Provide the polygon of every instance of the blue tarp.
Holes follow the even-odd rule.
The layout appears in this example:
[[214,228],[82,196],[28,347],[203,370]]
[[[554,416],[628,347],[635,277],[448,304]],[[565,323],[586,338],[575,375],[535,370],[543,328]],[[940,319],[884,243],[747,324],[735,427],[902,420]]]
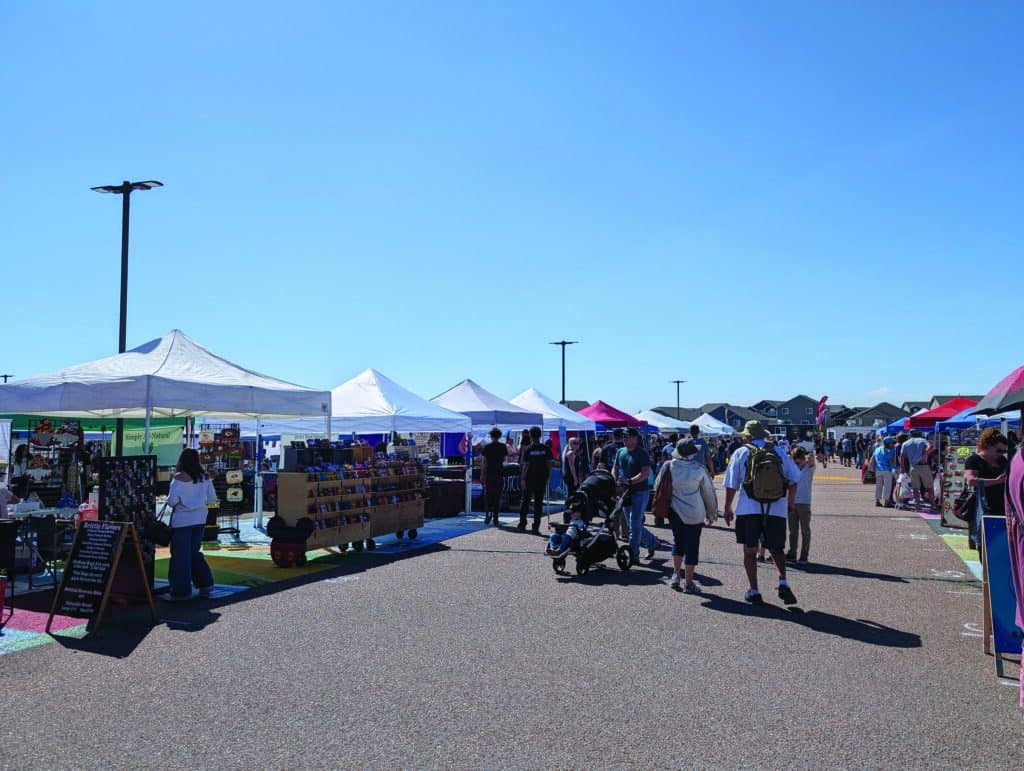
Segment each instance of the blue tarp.
[[1006,412],[988,417],[972,414],[976,407],[970,407],[947,419],[937,423],[935,427],[936,431],[947,431],[955,429],[971,428],[977,426],[983,428],[1001,425],[1001,420],[1005,418],[1010,426],[1019,427],[1020,423],[1020,414],[1017,410]]

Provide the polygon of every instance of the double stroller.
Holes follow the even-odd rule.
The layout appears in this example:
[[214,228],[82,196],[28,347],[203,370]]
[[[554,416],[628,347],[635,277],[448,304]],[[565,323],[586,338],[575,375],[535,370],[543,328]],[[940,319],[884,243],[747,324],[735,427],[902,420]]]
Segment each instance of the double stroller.
[[[598,470],[587,476],[576,491],[567,499],[563,523],[552,523],[549,517],[549,529],[556,531],[550,538],[544,554],[551,558],[554,571],[559,574],[564,573],[568,555],[574,556],[576,573],[580,576],[586,575],[592,565],[614,557],[619,568],[626,572],[633,566],[633,558],[628,544],[619,542],[615,534],[615,526],[623,513],[623,507],[629,503],[630,493],[628,488],[620,495],[615,481],[608,471]],[[595,529],[591,523],[600,520]]]

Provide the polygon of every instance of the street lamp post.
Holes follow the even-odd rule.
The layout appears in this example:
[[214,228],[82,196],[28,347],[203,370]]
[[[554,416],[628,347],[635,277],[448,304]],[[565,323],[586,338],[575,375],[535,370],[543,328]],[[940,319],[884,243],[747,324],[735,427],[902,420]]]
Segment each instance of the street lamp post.
[[676,390],[677,394],[676,403],[676,419],[680,421],[680,414],[681,410],[680,405],[680,391],[679,386],[682,384],[688,382],[685,380],[676,379],[678,380],[669,381],[676,384]]
[[3,379],[3,383],[6,384],[10,378],[14,377],[14,375],[8,374],[0,374],[0,375]]
[[[91,189],[96,192],[122,195],[122,228],[121,251],[120,304],[119,333],[118,353],[124,353],[126,349],[126,331],[127,297],[128,281],[127,277],[128,265],[130,194],[137,190],[147,190],[164,186],[161,182],[153,180],[134,182],[125,180],[122,184],[98,186]],[[119,452],[123,453],[123,418],[116,418],[116,445]]]
[[578,343],[580,341],[570,341],[563,340],[549,343],[549,344],[561,346],[561,360],[562,368],[561,372],[562,376],[561,401],[560,402],[563,406],[566,402],[565,391],[565,352],[566,346]]

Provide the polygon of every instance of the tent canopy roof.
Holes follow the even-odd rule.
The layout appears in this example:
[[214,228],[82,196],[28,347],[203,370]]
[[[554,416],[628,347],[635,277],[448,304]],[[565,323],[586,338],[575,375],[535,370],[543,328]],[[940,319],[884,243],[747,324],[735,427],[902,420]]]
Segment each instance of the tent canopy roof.
[[342,384],[332,390],[332,433],[336,431],[364,433],[396,432],[468,432],[472,426],[470,418],[422,398],[371,368]]
[[702,432],[710,436],[717,436],[730,435],[736,433],[732,427],[707,413],[704,413],[691,422],[700,427]]
[[690,426],[689,422],[675,419],[661,414],[652,410],[644,410],[636,413],[637,418],[660,430],[672,432],[688,431]]
[[624,427],[639,427],[647,425],[645,421],[636,418],[598,399],[579,413],[609,428]]
[[907,427],[912,429],[933,427],[938,421],[947,419],[966,409],[975,407],[979,401],[963,397],[957,397],[933,409],[924,411],[911,416],[907,420]]
[[466,379],[431,400],[435,404],[466,416],[471,419],[473,427],[523,428],[543,424],[543,416],[540,412],[525,410],[491,393],[470,379]]
[[510,400],[511,403],[525,410],[540,412],[543,416],[543,430],[548,431],[555,431],[561,428],[576,431],[595,431],[594,421],[579,414],[531,387]]
[[311,389],[245,369],[214,354],[178,330],[173,331],[124,353],[0,386],[0,412],[36,414],[78,418],[145,417],[148,408],[153,416],[170,417],[213,414],[228,417],[326,415],[330,409],[330,392]]

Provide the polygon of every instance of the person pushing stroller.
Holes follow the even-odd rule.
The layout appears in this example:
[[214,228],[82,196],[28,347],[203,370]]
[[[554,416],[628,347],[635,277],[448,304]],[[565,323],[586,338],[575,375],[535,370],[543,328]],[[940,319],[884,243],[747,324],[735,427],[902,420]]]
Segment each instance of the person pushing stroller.
[[644,527],[645,514],[650,492],[649,478],[651,471],[651,462],[647,451],[639,445],[639,430],[631,427],[625,430],[624,442],[625,446],[617,452],[612,470],[612,475],[618,483],[628,487],[630,494],[622,512],[627,515],[629,530],[629,545],[634,563],[639,563],[640,546],[644,545],[647,549],[646,559],[652,559],[658,544],[658,539]]

